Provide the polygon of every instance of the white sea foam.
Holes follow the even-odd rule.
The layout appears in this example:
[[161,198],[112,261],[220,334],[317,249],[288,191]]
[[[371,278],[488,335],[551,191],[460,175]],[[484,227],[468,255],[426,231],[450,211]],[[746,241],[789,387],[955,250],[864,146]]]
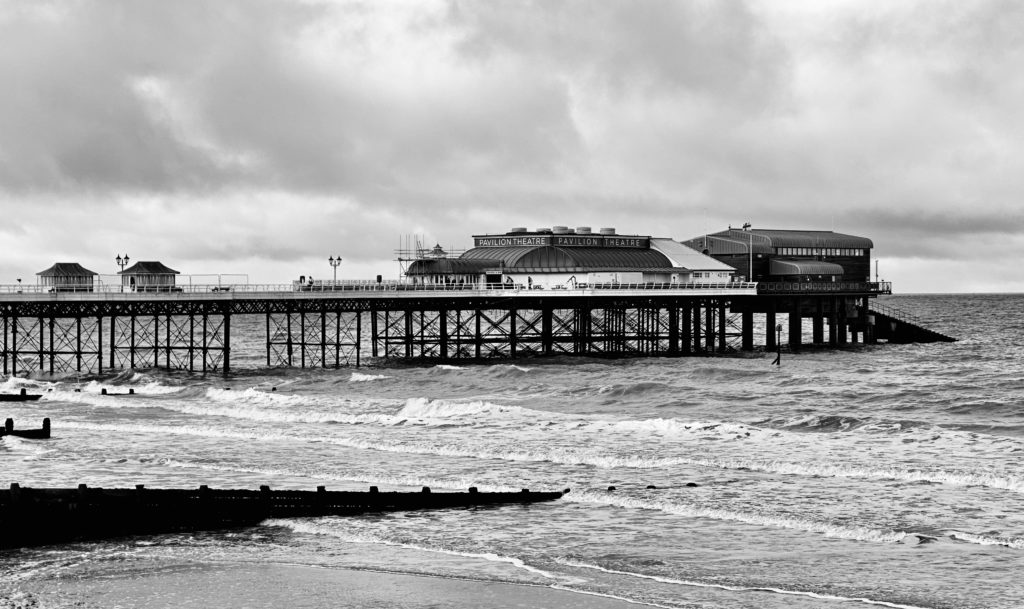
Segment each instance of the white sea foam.
[[929,609],[919,606],[872,599],[864,597],[846,597],[809,591],[793,590],[774,587],[758,586],[739,586],[677,579],[662,576],[611,569],[597,565],[572,560],[556,559],[556,562],[567,566],[598,571],[610,574],[633,577],[657,582],[684,586],[717,589],[735,592],[766,592],[784,595],[797,596],[844,603],[858,603],[900,609]]
[[980,545],[991,546],[1003,546],[1015,549],[1024,549],[1024,538],[996,537],[981,535],[960,531],[950,531],[946,534],[952,539]]
[[440,370],[446,370],[450,371],[455,370],[464,370],[466,367],[462,367],[453,365],[439,364],[434,367]]
[[441,547],[430,547],[389,539],[366,533],[354,533],[344,527],[340,528],[334,521],[311,521],[277,520],[272,519],[263,523],[270,526],[281,526],[300,533],[331,536],[350,543],[372,544],[393,546],[420,551],[508,564],[514,567],[548,579],[556,579],[555,575],[528,564],[518,557],[503,556],[498,554],[487,552],[470,552]]
[[574,491],[564,499],[571,502],[606,505],[623,508],[657,510],[669,514],[718,520],[725,520],[760,526],[789,529],[821,534],[830,537],[860,541],[881,542],[897,542],[908,534],[903,531],[883,530],[860,527],[848,527],[826,522],[769,513],[756,513],[707,507],[698,505],[667,501],[653,501],[646,499],[584,491]]
[[406,401],[405,406],[394,416],[412,419],[461,419],[472,417],[503,419],[507,419],[511,417],[524,417],[532,419],[548,414],[537,411],[515,406],[506,406],[483,401],[457,402],[442,400],[431,400],[424,398],[413,398]]
[[365,374],[353,372],[350,377],[349,382],[355,383],[356,382],[367,382],[387,379],[392,377],[386,375],[380,374],[375,375],[369,374]]

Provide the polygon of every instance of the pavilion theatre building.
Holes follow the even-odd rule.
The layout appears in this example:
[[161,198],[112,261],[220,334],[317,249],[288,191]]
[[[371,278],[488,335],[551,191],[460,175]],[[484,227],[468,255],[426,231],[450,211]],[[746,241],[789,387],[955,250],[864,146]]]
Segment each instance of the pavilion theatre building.
[[535,229],[515,228],[504,234],[474,235],[474,247],[456,258],[449,258],[437,247],[434,255],[414,261],[406,275],[417,283],[452,283],[470,285],[499,284],[538,289],[558,289],[607,284],[662,283],[720,283],[734,281],[735,267],[671,239],[637,235],[620,235],[612,228],[603,228],[594,233],[589,227],[556,227]]

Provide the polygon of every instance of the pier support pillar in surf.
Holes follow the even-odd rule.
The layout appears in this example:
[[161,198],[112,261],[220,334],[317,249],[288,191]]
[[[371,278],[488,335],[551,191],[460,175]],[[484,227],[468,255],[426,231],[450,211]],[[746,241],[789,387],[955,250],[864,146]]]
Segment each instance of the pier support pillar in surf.
[[788,326],[788,342],[791,350],[798,350],[802,343],[802,318],[799,309],[799,305],[795,305],[794,310],[789,313]]
[[777,349],[776,328],[776,302],[774,299],[770,302],[768,310],[765,314],[765,340],[766,350],[771,351]]
[[449,356],[448,347],[448,342],[449,338],[448,333],[448,310],[441,310],[439,313],[439,347],[441,359],[447,360]]
[[709,354],[714,353],[715,343],[715,333],[714,306],[711,301],[705,302],[704,313],[705,352]]
[[686,302],[682,305],[681,312],[680,340],[682,353],[686,355],[692,354],[692,302]]
[[718,300],[718,353],[725,353],[727,349],[727,317],[726,304],[724,300]]
[[875,317],[873,313],[870,309],[870,300],[868,297],[864,297],[862,302],[861,311],[863,318],[864,344],[875,344],[877,341],[875,335]]
[[542,306],[541,313],[542,318],[541,323],[541,349],[543,355],[551,355],[553,352],[553,309],[551,305],[547,304]]
[[824,304],[821,298],[817,298],[815,301],[815,310],[812,317],[812,340],[813,344],[820,344],[824,343]]
[[837,345],[845,345],[848,341],[847,330],[848,330],[846,310],[846,300],[842,298],[836,298],[836,305],[837,333]]
[[741,349],[744,351],[753,351],[754,346],[753,335],[753,312],[750,310],[744,310],[741,314]]
[[226,312],[225,312],[223,316],[223,371],[225,375],[230,373],[230,353],[231,349],[230,344],[231,336],[230,332],[231,326],[231,314]]
[[671,355],[679,355],[680,327],[679,329],[680,310],[678,305],[672,304],[668,310],[668,353]]

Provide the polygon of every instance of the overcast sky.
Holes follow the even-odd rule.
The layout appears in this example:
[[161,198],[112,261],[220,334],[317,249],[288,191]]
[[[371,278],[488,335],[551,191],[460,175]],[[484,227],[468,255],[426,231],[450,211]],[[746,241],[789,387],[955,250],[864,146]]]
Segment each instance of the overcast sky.
[[394,250],[408,234],[457,248],[470,248],[472,233],[502,233],[513,227],[584,226],[683,239],[750,221],[755,227],[833,230],[873,238],[882,278],[895,281],[895,292],[1024,291],[1024,2],[1008,1],[584,1],[360,2],[0,0],[0,283],[36,282],[35,273],[58,261],[76,261],[99,273],[116,273],[115,254],[162,262],[184,273],[246,273],[252,282],[284,282],[303,274],[329,279],[328,255],[344,258],[338,278],[396,277]]

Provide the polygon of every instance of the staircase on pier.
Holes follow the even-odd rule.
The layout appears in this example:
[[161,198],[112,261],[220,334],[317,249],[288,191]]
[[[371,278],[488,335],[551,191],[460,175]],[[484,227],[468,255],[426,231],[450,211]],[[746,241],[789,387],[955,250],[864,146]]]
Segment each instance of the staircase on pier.
[[874,326],[875,340],[885,340],[890,343],[921,343],[944,342],[956,342],[956,339],[925,327],[920,319],[912,314],[894,307],[871,301],[868,314],[873,315],[875,319]]

